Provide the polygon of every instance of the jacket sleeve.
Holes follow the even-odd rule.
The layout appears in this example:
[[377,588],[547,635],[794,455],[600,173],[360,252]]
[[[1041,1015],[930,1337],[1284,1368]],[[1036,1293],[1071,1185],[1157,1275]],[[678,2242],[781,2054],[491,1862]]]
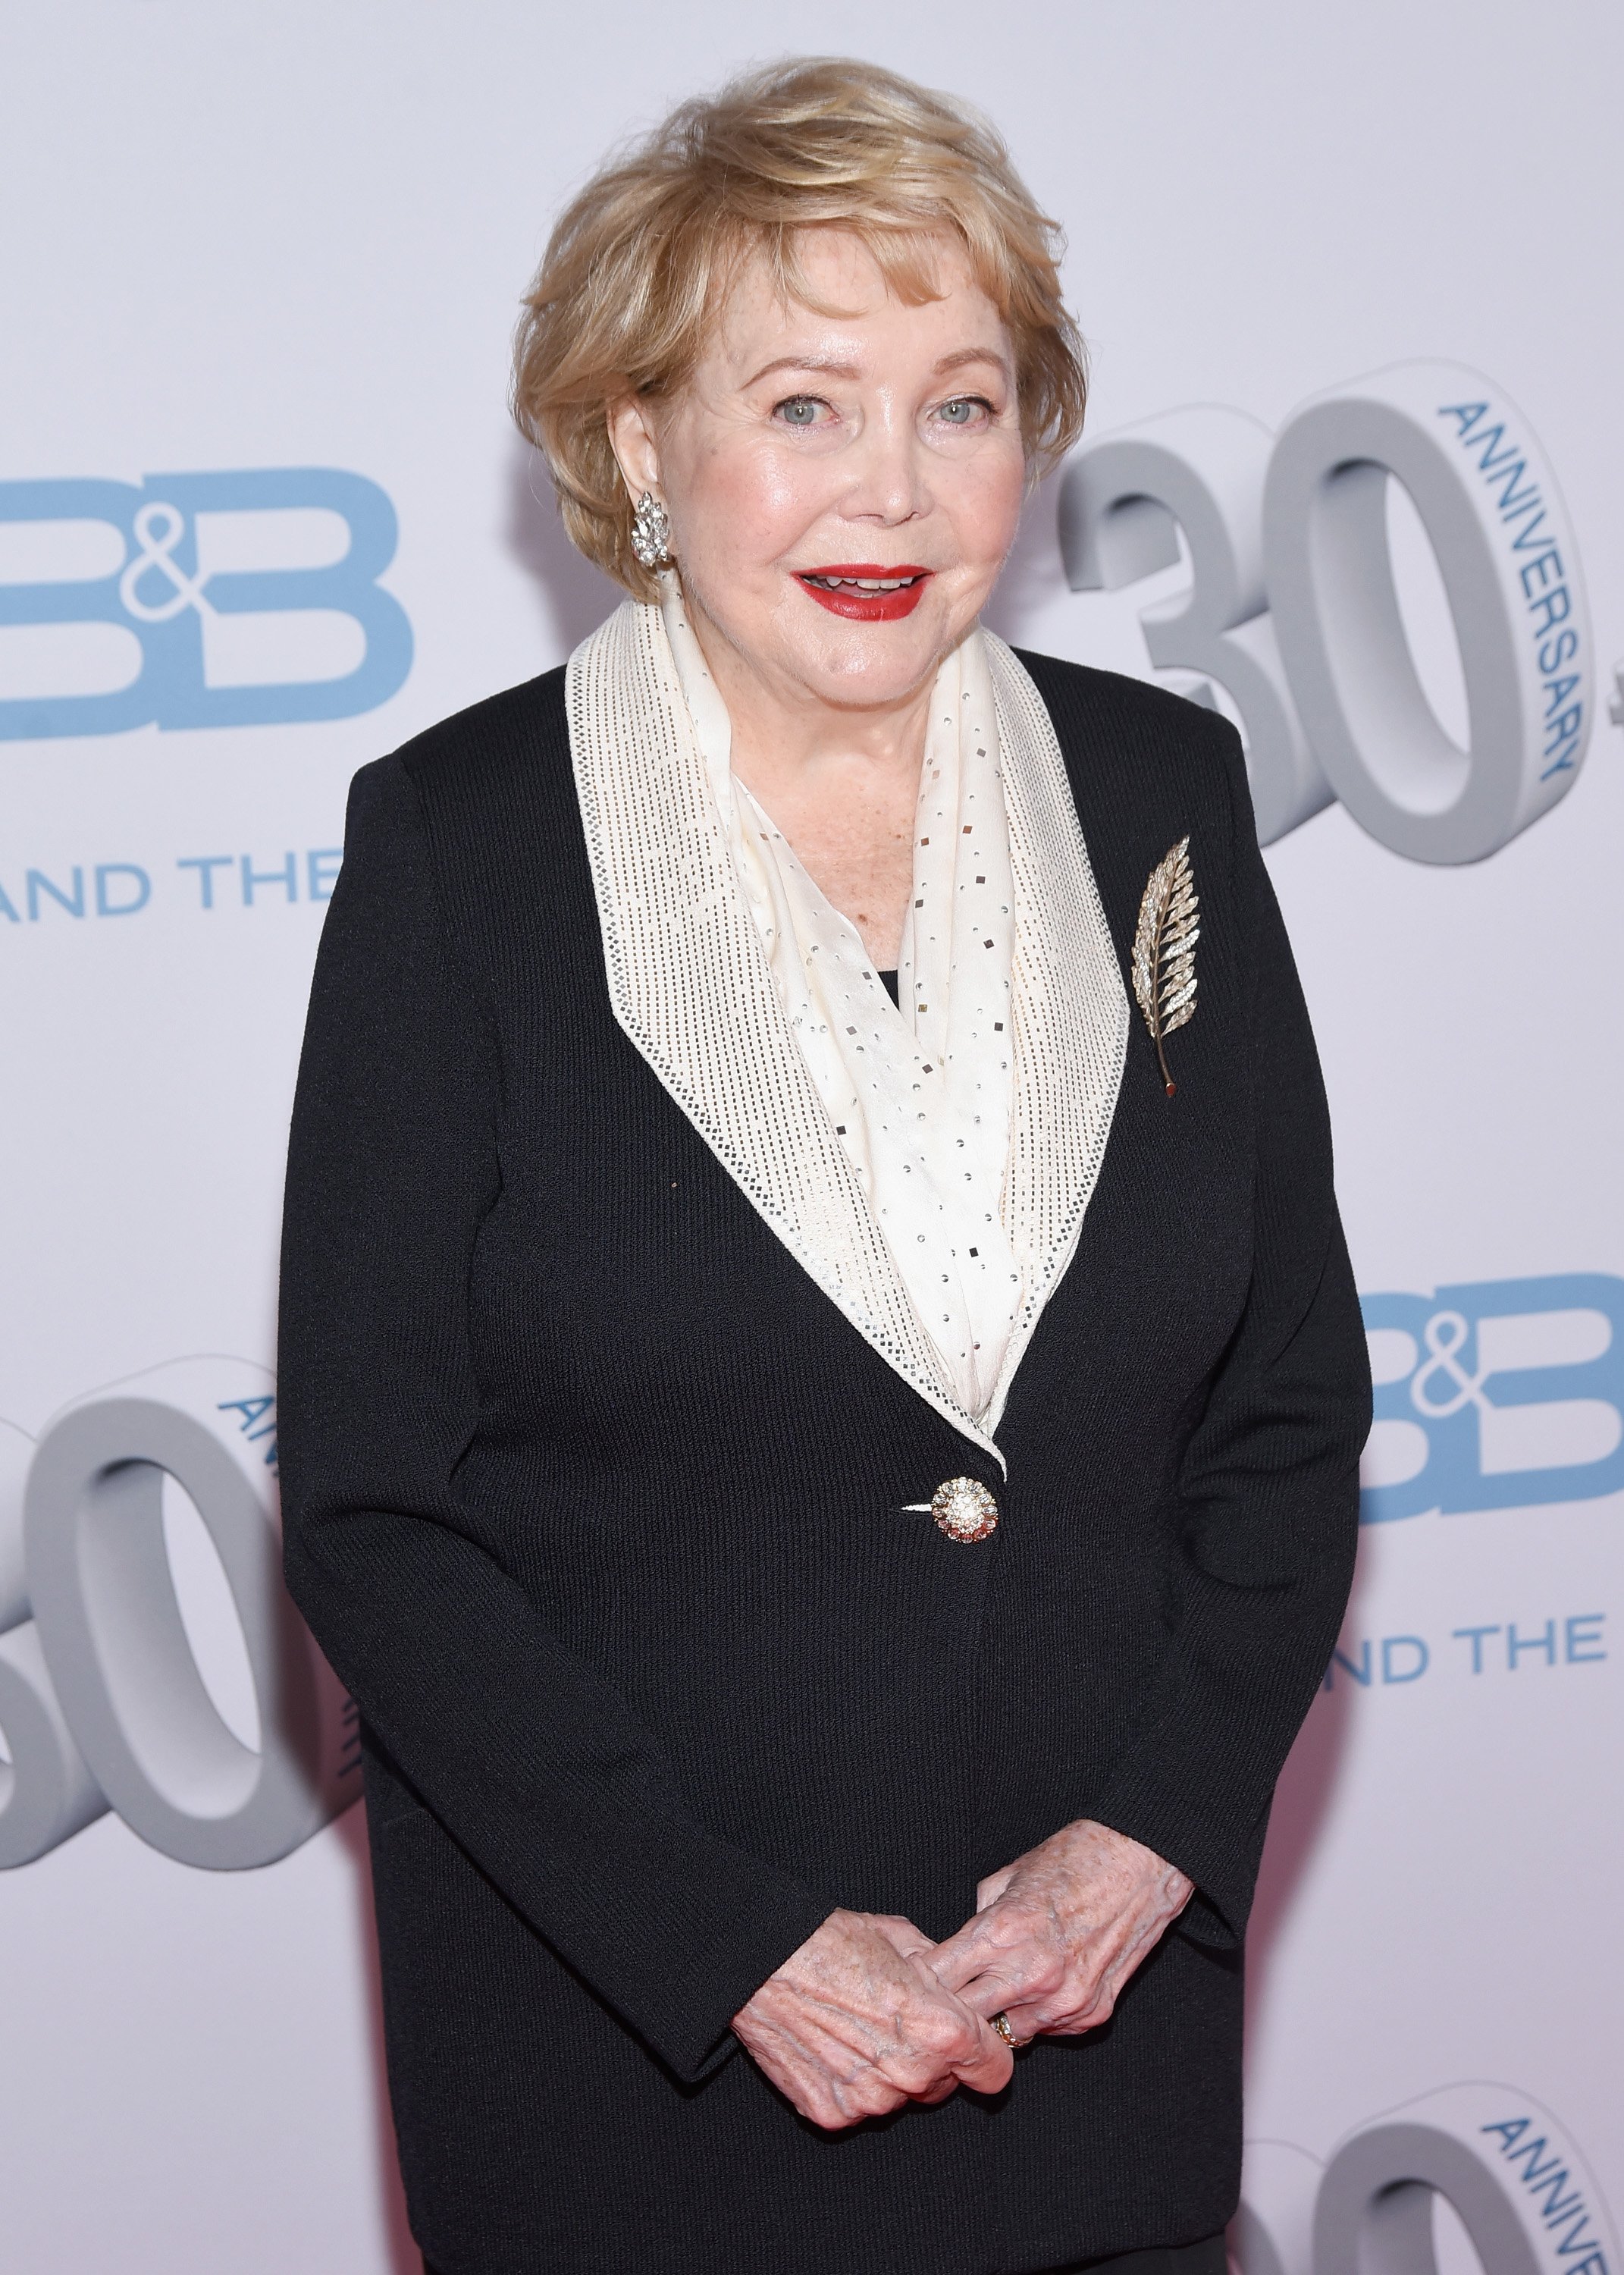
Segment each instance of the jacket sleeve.
[[420,800],[398,757],[362,770],[351,794],[345,855],[321,940],[293,1115],[283,1247],[280,1428],[287,1584],[315,1636],[389,1757],[457,1842],[546,1941],[681,2078],[702,2077],[733,2049],[729,2017],[833,1908],[782,1872],[712,1836],[686,1808],[659,1745],[616,1692],[550,1633],[457,1487],[458,1466],[480,1428],[480,1396],[467,1318],[474,1243],[501,1188],[497,1132],[500,1069],[492,1019],[457,962],[439,909]]
[[1139,1728],[1091,1813],[1175,1862],[1197,1886],[1182,1925],[1198,1940],[1230,1945],[1243,1937],[1275,1783],[1331,1656],[1351,1584],[1358,1523],[1358,1463],[1371,1421],[1370,1370],[1361,1312],[1334,1199],[1330,1129],[1318,1057],[1284,926],[1256,840],[1238,741],[1229,734],[1236,920],[1246,942],[1256,1140],[1252,1274],[1244,1310],[1175,1473],[1173,1518],[1180,1547],[1175,1632]]

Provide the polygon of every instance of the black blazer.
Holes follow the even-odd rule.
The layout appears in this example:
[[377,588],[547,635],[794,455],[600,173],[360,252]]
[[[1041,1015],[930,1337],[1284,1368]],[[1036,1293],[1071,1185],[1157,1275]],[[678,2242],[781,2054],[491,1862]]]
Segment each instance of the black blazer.
[[[1149,870],[1187,832],[1202,898],[1199,1011],[1170,1044],[1179,1089],[1168,1100],[1137,1011],[1108,1147],[1076,1253],[1021,1364],[998,1435],[1008,1478],[889,1369],[776,1239],[615,1022],[572,779],[561,671],[481,704],[359,774],[316,975],[291,1140],[283,1279],[281,1438],[289,1585],[363,1715],[391,2090],[414,2232],[445,2274],[1005,2275],[1219,2230],[1238,2196],[1243,1936],[1273,1783],[1331,1651],[1350,1578],[1369,1386],[1360,1317],[1335,1211],[1323,1088],[1289,951],[1257,846],[1237,738],[1213,714],[1133,681],[1026,656],[1054,723],[1123,970]],[[731,2038],[729,2018],[835,1906],[906,1915],[938,1939],[963,1924],[978,1878],[1081,1816],[1121,1828],[1185,1869],[1200,1893],[1099,2031],[1023,2052],[1011,2088],[827,2136],[796,2117]],[[1003,1513],[990,1540],[965,1547],[905,1508],[959,1473],[981,1476]]]

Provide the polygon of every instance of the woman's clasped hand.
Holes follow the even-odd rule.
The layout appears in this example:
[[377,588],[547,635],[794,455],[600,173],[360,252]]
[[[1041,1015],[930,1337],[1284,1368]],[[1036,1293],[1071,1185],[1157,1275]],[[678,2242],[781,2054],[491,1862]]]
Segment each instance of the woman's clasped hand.
[[1014,2055],[992,2020],[1001,2014],[1018,2043],[1041,2034],[1076,2036],[1107,2021],[1122,1988],[1194,1893],[1190,1879],[1144,1845],[1091,1820],[1078,1820],[979,1883],[977,1912],[956,1935],[937,1946],[906,1919],[835,1910],[735,2016],[734,2030],[766,2075],[803,2115],[826,2130],[840,2130],[914,2102],[933,2105],[961,2086],[996,2093],[1011,2082]]
[[734,2019],[734,2029],[764,2072],[804,2116],[827,2130],[839,2130],[916,2101],[931,2105],[947,2098],[961,2082],[990,2093],[1008,2084],[1014,2067],[1008,2046],[989,2021],[939,1981],[931,1966],[937,1947],[906,1919],[836,1910],[767,1982]]

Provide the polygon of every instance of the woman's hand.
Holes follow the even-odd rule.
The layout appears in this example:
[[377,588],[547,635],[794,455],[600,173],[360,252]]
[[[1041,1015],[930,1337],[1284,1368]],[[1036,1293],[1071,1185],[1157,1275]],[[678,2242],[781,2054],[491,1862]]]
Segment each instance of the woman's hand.
[[891,2112],[910,2100],[931,2104],[945,2100],[961,2082],[987,2093],[1007,2085],[1014,2067],[1008,2048],[986,2019],[944,1986],[933,1969],[936,1947],[906,1919],[836,1910],[735,2015],[732,2028],[767,2076],[804,2117],[832,2132]]
[[1003,2013],[1016,2040],[1041,2033],[1079,2035],[1108,2019],[1121,1989],[1195,1893],[1191,1880],[1146,1847],[1091,1819],[1072,1824],[979,1884],[975,1917],[933,1952],[930,1962],[940,1980],[983,2016]]

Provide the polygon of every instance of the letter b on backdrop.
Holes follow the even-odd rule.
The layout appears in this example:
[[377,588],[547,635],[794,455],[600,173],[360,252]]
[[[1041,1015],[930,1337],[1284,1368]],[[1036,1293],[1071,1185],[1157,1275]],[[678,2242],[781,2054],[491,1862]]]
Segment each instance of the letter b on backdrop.
[[[155,723],[162,729],[218,728],[350,717],[377,707],[403,684],[413,658],[411,628],[398,601],[377,583],[395,553],[397,520],[387,494],[365,476],[330,468],[283,468],[153,475],[141,485],[97,479],[0,482],[0,558],[37,563],[33,579],[0,578],[0,663],[26,644],[26,692],[0,700],[0,740],[110,734]],[[315,654],[326,667],[319,676],[288,659]]]

